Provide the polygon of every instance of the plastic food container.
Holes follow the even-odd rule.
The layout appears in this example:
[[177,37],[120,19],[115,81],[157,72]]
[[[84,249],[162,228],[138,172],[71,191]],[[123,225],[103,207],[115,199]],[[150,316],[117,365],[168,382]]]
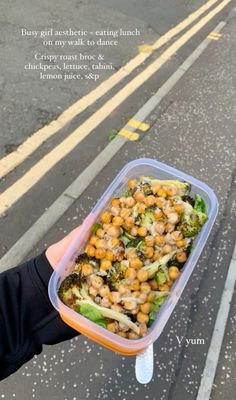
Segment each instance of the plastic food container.
[[[49,294],[52,304],[58,311],[65,322],[76,330],[102,345],[116,352],[126,355],[135,355],[144,352],[151,344],[155,342],[163,330],[174,309],[189,278],[192,273],[209,235],[216,217],[218,209],[218,204],[217,199],[213,191],[204,183],[176,169],[154,160],[142,158],[128,163],[115,178],[82,225],[80,232],[75,239],[52,275],[49,284]],[[76,257],[82,252],[90,235],[90,230],[93,224],[98,220],[101,213],[108,205],[111,198],[121,195],[127,187],[128,180],[132,178],[137,178],[142,175],[150,176],[161,179],[176,179],[189,182],[192,186],[191,195],[198,193],[202,196],[206,203],[208,218],[194,244],[194,249],[181,272],[180,276],[172,287],[169,295],[160,310],[155,321],[152,325],[145,337],[135,340],[130,340],[119,336],[97,325],[71,309],[62,303],[59,298],[57,292],[62,281],[73,269]]]

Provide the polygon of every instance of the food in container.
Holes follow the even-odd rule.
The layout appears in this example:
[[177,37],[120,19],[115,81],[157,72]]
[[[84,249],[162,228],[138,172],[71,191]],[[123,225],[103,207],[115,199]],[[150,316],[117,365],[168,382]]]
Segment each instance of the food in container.
[[136,354],[143,350],[159,336],[175,305],[195,265],[215,219],[217,210],[217,201],[213,192],[206,185],[183,173],[153,160],[141,159],[129,163],[116,178],[92,212],[77,238],[51,278],[49,291],[52,302],[67,323],[105,346],[124,354]]

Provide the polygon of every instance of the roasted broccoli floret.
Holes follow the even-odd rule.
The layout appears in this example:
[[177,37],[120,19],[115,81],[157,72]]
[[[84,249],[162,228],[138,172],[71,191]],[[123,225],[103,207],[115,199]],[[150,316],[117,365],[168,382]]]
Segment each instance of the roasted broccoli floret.
[[156,221],[155,215],[152,209],[149,208],[145,210],[145,211],[141,216],[141,225],[147,228],[147,230],[151,230],[150,229],[155,221]]
[[73,299],[73,293],[72,289],[81,286],[81,278],[80,273],[78,273],[74,272],[67,276],[62,282],[59,289],[58,293],[59,297],[63,303],[68,304],[70,304]]
[[186,237],[190,237],[192,238],[196,236],[200,231],[207,219],[206,208],[205,202],[201,196],[197,194],[194,198],[194,205],[190,211],[190,212],[182,214],[180,222],[178,225],[178,229],[182,231],[183,235]]
[[162,186],[172,185],[179,189],[185,190],[184,191],[185,193],[189,192],[191,190],[191,186],[190,183],[186,182],[182,182],[177,180],[162,180],[149,177],[145,177],[147,176],[141,178],[141,181],[147,184],[152,185],[158,184]]
[[82,253],[84,254],[81,254],[76,258],[75,263],[76,263],[75,268],[77,272],[81,273],[81,278],[83,278],[82,273],[82,266],[86,264],[90,264],[95,268],[99,268],[99,263],[97,259],[93,257],[89,257],[86,253]]
[[206,214],[199,211],[197,211],[193,209],[192,213],[189,215],[184,214],[181,216],[181,220],[179,224],[178,225],[178,230],[182,230],[181,231],[185,237],[193,238],[194,237],[199,233],[202,227],[206,221],[207,220],[207,216]]
[[117,290],[124,279],[124,274],[126,267],[124,267],[118,262],[117,262],[113,264],[113,265],[108,271],[106,278],[107,283],[112,290]]

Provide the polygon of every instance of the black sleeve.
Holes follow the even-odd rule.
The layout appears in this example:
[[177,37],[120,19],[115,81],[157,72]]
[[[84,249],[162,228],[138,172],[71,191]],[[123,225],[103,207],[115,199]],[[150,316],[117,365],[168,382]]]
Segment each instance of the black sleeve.
[[44,253],[39,256],[18,267],[9,270],[0,274],[0,380],[5,378],[14,372],[35,355],[41,353],[43,344],[55,344],[78,335],[78,332],[66,325],[61,319],[59,315],[50,302],[48,295],[48,282],[53,271]]

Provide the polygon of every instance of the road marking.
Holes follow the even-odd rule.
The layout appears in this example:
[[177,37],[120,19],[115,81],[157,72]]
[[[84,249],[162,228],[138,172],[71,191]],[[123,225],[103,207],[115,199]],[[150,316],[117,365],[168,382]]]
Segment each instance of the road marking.
[[209,39],[214,40],[219,40],[219,39],[222,35],[218,33],[213,31],[214,32],[211,32],[208,36]]
[[[67,155],[92,131],[103,121],[121,104],[136,90],[141,86],[169,60],[178,50],[231,1],[232,0],[224,0],[216,7],[185,33],[168,48],[154,61],[143,71],[128,83],[115,95],[110,99],[90,117],[76,129],[65,139],[32,167],[20,178],[0,195],[0,214],[4,212],[14,204],[44,176],[48,172],[60,161]],[[126,126],[125,129],[129,130]]]
[[[124,137],[117,135],[114,139],[74,181],[41,216],[21,237],[8,251],[0,260],[0,270],[2,271],[11,268],[13,264],[19,264],[45,235],[49,230],[54,225],[82,194],[88,187],[94,179],[117,153],[128,140]],[[208,46],[212,42],[207,37],[193,52],[176,71],[162,86],[141,108],[133,117],[132,120],[145,121],[148,116],[195,62]],[[218,32],[225,26],[225,22],[220,22],[214,30]],[[130,127],[130,130],[135,130],[135,127]],[[128,126],[127,124],[124,128],[125,130]]]
[[[37,131],[23,143],[16,150],[4,157],[0,161],[0,179],[6,175],[20,164],[44,142],[55,134],[73,119],[94,103],[126,77],[140,65],[150,56],[150,51],[149,53],[142,51],[116,72],[103,82],[96,88],[73,104],[68,108],[55,120]],[[205,4],[159,38],[152,46],[152,50],[157,50],[165,44],[169,42],[172,38],[178,34],[193,22],[217,2],[219,0],[209,0]]]
[[209,348],[201,381],[198,393],[196,400],[209,400],[211,393],[218,362],[222,345],[226,327],[230,308],[231,301],[233,296],[236,280],[236,244],[234,250],[234,252],[230,264],[226,280],[224,287],[216,320],[211,341]]
[[122,136],[130,140],[131,141],[137,141],[139,138],[139,134],[126,129],[121,129],[118,133],[118,135]]
[[153,46],[149,44],[142,44],[138,46],[138,49],[140,53],[144,52],[145,53],[152,53],[153,51]]
[[127,125],[128,125],[135,128],[140,130],[144,132],[148,130],[150,127],[150,125],[144,122],[133,119],[132,119],[128,121]]

